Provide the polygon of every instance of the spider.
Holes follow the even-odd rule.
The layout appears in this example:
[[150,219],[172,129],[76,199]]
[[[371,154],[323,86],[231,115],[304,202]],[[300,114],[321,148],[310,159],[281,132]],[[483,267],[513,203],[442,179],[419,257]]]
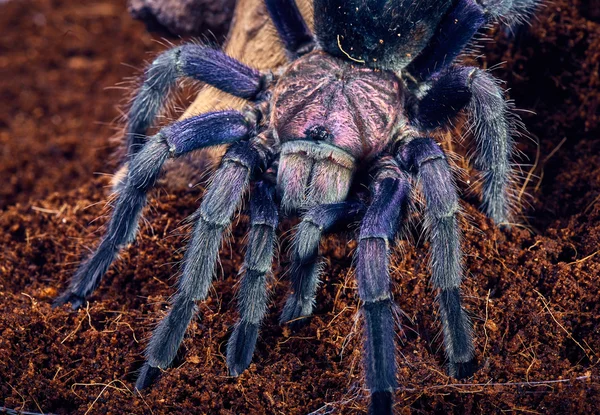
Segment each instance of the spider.
[[[431,131],[448,126],[463,108],[469,111],[474,123],[473,133],[477,144],[475,162],[482,175],[482,209],[497,225],[509,222],[512,139],[510,108],[496,79],[479,68],[460,66],[454,62],[482,26],[500,19],[516,22],[528,17],[537,0],[314,0],[315,34],[310,32],[294,0],[264,0],[290,61],[276,72],[259,72],[207,46],[188,44],[165,51],[146,69],[145,80],[130,109],[128,128],[128,173],[118,186],[118,195],[106,232],[92,256],[80,265],[67,290],[54,303],[80,307],[97,286],[121,248],[134,240],[147,193],[156,182],[166,161],[209,146],[229,145],[197,211],[179,282],[168,315],[155,327],[135,387],[145,389],[172,363],[196,309],[196,302],[206,298],[215,270],[222,238],[247,190],[250,195],[250,232],[238,302],[240,317],[227,344],[227,364],[231,375],[237,376],[249,366],[268,303],[267,278],[272,266],[279,215],[300,215],[291,256],[291,289],[281,315],[281,323],[293,323],[311,315],[319,282],[319,242],[323,235],[359,222],[356,274],[364,324],[364,362],[371,414],[391,413],[396,379],[395,329],[388,256],[399,227],[406,215],[413,185],[419,185],[425,200],[424,221],[430,239],[432,283],[436,290],[449,374],[457,379],[470,376],[476,370],[471,323],[461,304],[460,284],[463,277],[459,222],[459,202],[453,175],[444,151],[431,137]],[[225,110],[207,113],[168,125],[152,136],[146,135],[173,86],[181,76],[197,79],[250,102],[244,111]]]

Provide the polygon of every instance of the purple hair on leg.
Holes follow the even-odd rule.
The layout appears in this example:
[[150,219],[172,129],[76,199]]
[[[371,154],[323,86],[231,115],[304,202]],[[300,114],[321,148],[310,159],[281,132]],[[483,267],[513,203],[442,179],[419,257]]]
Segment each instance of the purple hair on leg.
[[436,79],[427,93],[418,103],[416,118],[421,128],[425,131],[448,125],[461,109],[467,108],[470,114],[472,129],[477,145],[475,156],[475,167],[481,171],[483,177],[482,188],[482,209],[497,224],[507,224],[510,220],[510,207],[511,197],[510,190],[512,170],[511,161],[514,146],[512,137],[513,117],[498,81],[490,74],[477,68],[469,67],[454,67]]
[[150,383],[143,375],[153,375],[156,371],[150,368],[167,368],[172,362],[182,341],[186,330],[194,314],[196,301],[205,299],[212,282],[224,231],[229,227],[233,214],[237,209],[248,186],[251,174],[265,162],[251,142],[239,142],[230,147],[223,159],[220,168],[215,172],[214,177],[198,210],[195,214],[196,224],[184,260],[182,274],[178,282],[178,290],[174,297],[170,312],[159,324],[154,331],[146,350],[146,362],[135,385],[139,389]]
[[398,168],[380,173],[372,187],[372,200],[361,223],[356,271],[360,299],[365,302],[361,310],[365,320],[365,338],[364,343],[366,380],[372,396],[370,413],[377,414],[392,413],[393,392],[397,384],[396,377],[396,362],[395,325],[392,312],[393,304],[389,271],[389,247],[397,232],[399,223],[404,215],[410,193],[410,178]]
[[290,269],[290,275],[292,291],[288,297],[280,318],[281,324],[292,322],[295,327],[301,324],[300,318],[310,316],[314,307],[316,291],[319,283],[320,265],[318,258],[319,243],[324,234],[337,228],[346,226],[360,215],[365,207],[361,202],[353,201],[343,202],[316,206],[308,211],[299,225],[294,240],[292,262]]
[[242,373],[250,364],[258,336],[259,327],[267,311],[268,306],[267,275],[271,270],[276,239],[276,230],[278,222],[278,216],[277,207],[274,200],[274,186],[266,181],[261,181],[256,183],[251,193],[250,210],[251,226],[243,270],[244,274],[242,278],[238,294],[238,306],[240,317],[228,342],[227,349],[227,365],[232,376],[236,376]]
[[427,46],[416,59],[412,61],[407,70],[411,75],[421,81],[425,81],[446,70],[449,66],[471,40],[476,32],[486,23],[485,11],[473,0],[459,0],[454,7],[441,21],[433,38]]
[[141,148],[146,140],[146,133],[162,108],[169,93],[180,78],[187,77],[207,83],[233,95],[247,99],[255,99],[267,85],[267,78],[258,71],[247,66],[228,56],[221,51],[205,46],[189,44],[171,49],[159,55],[145,71],[144,82],[137,93],[128,114],[127,139],[128,158],[131,159]]
[[416,175],[421,186],[426,201],[425,225],[428,232],[431,246],[431,259],[432,283],[439,291],[438,302],[444,337],[445,350],[449,361],[449,372],[451,376],[462,378],[471,375],[474,369],[472,331],[471,325],[467,315],[461,306],[460,287],[463,277],[461,235],[458,220],[459,202],[450,167],[441,148],[432,138],[417,138],[409,142],[403,149],[399,157],[402,164]]
[[165,128],[147,142],[131,161],[128,174],[121,186],[106,232],[100,244],[91,257],[81,264],[71,281],[67,290],[55,300],[54,307],[71,301],[73,308],[79,308],[88,296],[95,290],[103,276],[114,261],[122,247],[134,240],[142,210],[146,203],[147,193],[154,185],[158,178],[164,164],[169,157],[178,157],[190,151],[208,146],[232,143],[246,137],[253,127],[239,112],[233,111],[218,112],[203,114]]
[[293,58],[310,51],[314,47],[314,43],[312,34],[308,28],[297,6],[295,0],[265,0],[266,6],[287,52]]

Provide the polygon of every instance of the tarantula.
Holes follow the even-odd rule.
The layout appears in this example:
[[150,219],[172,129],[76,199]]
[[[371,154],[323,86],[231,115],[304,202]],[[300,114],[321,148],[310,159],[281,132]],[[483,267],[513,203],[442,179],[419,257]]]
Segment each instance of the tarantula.
[[[312,315],[319,278],[319,241],[323,235],[359,220],[356,274],[365,327],[364,364],[373,413],[391,413],[396,377],[394,319],[388,259],[390,248],[406,211],[414,181],[420,185],[426,204],[424,215],[430,241],[432,281],[437,295],[450,376],[461,378],[471,375],[475,368],[471,323],[461,304],[462,258],[458,218],[459,203],[452,173],[443,151],[428,133],[446,126],[466,107],[472,116],[477,147],[476,166],[482,173],[482,209],[497,225],[508,222],[512,141],[509,107],[496,80],[486,71],[453,63],[483,25],[501,18],[515,21],[527,17],[537,0],[314,0],[315,35],[310,32],[293,0],[264,0],[291,62],[274,72],[261,73],[209,47],[189,43],[161,54],[146,71],[144,83],[130,109],[128,129],[128,172],[118,188],[118,196],[106,232],[94,254],[79,267],[68,288],[54,303],[79,307],[94,290],[122,247],[134,240],[143,206],[166,161],[208,146],[229,145],[195,215],[195,226],[184,260],[182,274],[168,314],[155,329],[146,351],[146,360],[135,387],[144,389],[173,361],[199,301],[207,297],[224,231],[228,228],[246,190],[250,190],[250,232],[238,302],[240,316],[227,345],[227,364],[231,375],[237,376],[249,366],[268,301],[266,278],[271,269],[279,214],[299,214],[302,218],[295,235],[290,276],[292,288],[281,314],[282,324]],[[203,114],[170,124],[151,137],[146,136],[170,89],[181,76],[196,79],[254,103],[244,111],[225,110]]]

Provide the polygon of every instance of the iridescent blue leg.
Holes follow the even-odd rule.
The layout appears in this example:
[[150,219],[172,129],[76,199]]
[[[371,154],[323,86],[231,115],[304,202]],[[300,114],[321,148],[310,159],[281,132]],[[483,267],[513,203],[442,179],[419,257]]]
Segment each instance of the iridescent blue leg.
[[342,203],[327,204],[314,207],[307,212],[299,225],[294,239],[292,261],[290,272],[291,285],[292,291],[289,295],[281,315],[280,322],[298,325],[303,317],[307,317],[311,315],[314,307],[316,291],[318,286],[321,267],[318,258],[320,241],[323,234],[340,225],[347,224],[357,217],[363,209],[363,203],[352,201],[340,202]]
[[473,39],[476,34],[485,24],[499,19],[510,24],[526,21],[540,0],[457,0],[454,6],[438,25],[437,31],[427,46],[410,64],[406,69],[409,74],[421,82],[429,81],[447,70],[457,57]]
[[224,231],[229,227],[233,214],[237,209],[247,188],[251,176],[256,169],[264,167],[265,160],[263,151],[257,148],[251,140],[233,144],[224,156],[220,167],[215,173],[212,181],[195,216],[196,224],[185,255],[182,273],[178,283],[178,289],[172,300],[171,309],[168,314],[158,325],[154,331],[146,350],[146,361],[136,382],[136,389],[142,389],[150,385],[161,370],[168,368],[175,357],[188,326],[196,311],[196,301],[205,299],[212,282]]
[[450,167],[440,146],[431,138],[416,138],[401,148],[399,158],[406,169],[413,172],[421,185],[426,204],[425,225],[430,237],[432,281],[434,287],[438,289],[437,296],[443,330],[445,350],[449,361],[449,374],[457,379],[472,375],[474,368],[474,353],[471,324],[461,305],[460,285],[463,278],[461,235],[458,220],[459,205],[458,197]]
[[389,270],[389,248],[394,239],[398,229],[400,220],[404,216],[411,189],[409,176],[398,168],[388,168],[380,173],[371,188],[372,200],[362,221],[358,244],[358,259],[356,267],[356,275],[358,282],[359,296],[364,303],[361,310],[365,320],[365,367],[367,386],[372,394],[370,414],[392,414],[393,392],[396,386],[396,360],[395,325],[392,311],[393,303]]
[[146,203],[147,193],[153,186],[158,178],[164,163],[169,157],[177,157],[196,149],[235,142],[247,137],[254,127],[242,114],[236,111],[221,111],[193,117],[184,121],[175,123],[163,129],[156,135],[150,138],[139,153],[132,159],[127,176],[118,195],[106,232],[100,244],[89,259],[82,263],[71,280],[68,289],[54,301],[54,307],[70,301],[74,309],[81,306],[87,297],[93,292],[116,257],[121,248],[134,240],[142,210]]
[[250,197],[250,211],[251,227],[244,265],[244,272],[238,294],[238,305],[240,317],[228,342],[227,349],[227,364],[231,375],[236,376],[242,373],[250,364],[257,340],[259,327],[267,311],[268,300],[267,281],[267,275],[271,270],[272,266],[278,220],[277,206],[274,201],[274,186],[266,181],[261,181],[256,183]]
[[295,0],[265,0],[266,6],[273,22],[288,54],[294,58],[313,49],[314,43],[313,37],[304,20],[296,4]]
[[455,67],[436,79],[428,93],[419,103],[417,119],[422,129],[429,130],[446,125],[452,120],[458,111],[465,107],[469,110],[472,120],[473,131],[477,146],[475,165],[482,173],[483,178],[482,189],[482,210],[498,224],[507,224],[510,220],[510,210],[511,158],[514,146],[511,134],[512,127],[509,107],[503,96],[503,91],[494,77],[480,69],[468,67]]
[[458,0],[456,4],[444,18],[439,25],[436,33],[428,45],[407,68],[407,72],[421,82],[426,81],[447,69],[470,41],[477,32],[487,21],[484,10],[473,0]]
[[128,114],[127,137],[127,146],[129,159],[139,151],[145,142],[147,129],[153,124],[166,99],[169,92],[176,84],[180,78],[187,77],[207,83],[221,90],[242,98],[253,100],[266,88],[268,81],[267,76],[251,68],[228,56],[221,51],[206,46],[187,44],[169,50],[159,55],[145,71],[144,81],[135,98]]

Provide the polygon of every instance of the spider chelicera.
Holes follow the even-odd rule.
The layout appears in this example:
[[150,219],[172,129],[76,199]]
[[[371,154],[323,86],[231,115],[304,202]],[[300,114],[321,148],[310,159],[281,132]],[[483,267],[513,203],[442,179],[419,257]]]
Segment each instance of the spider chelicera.
[[[231,375],[241,374],[251,362],[261,322],[267,310],[267,276],[271,269],[279,214],[299,214],[302,219],[296,231],[291,262],[291,290],[282,312],[281,323],[296,322],[312,314],[320,272],[318,246],[322,235],[359,221],[356,275],[365,326],[364,365],[373,413],[391,413],[396,382],[396,346],[388,256],[398,228],[404,218],[414,182],[420,186],[425,200],[424,222],[430,239],[432,282],[437,295],[450,376],[461,378],[471,375],[475,368],[471,324],[461,305],[462,258],[458,218],[459,202],[451,170],[441,147],[429,136],[432,131],[447,126],[463,108],[470,112],[477,147],[475,161],[482,174],[482,210],[499,225],[509,220],[512,139],[509,107],[496,80],[486,71],[453,63],[483,25],[502,18],[514,21],[526,18],[537,1],[533,0],[314,0],[315,35],[309,31],[293,0],[264,0],[291,62],[274,72],[261,73],[209,47],[189,43],[161,54],[146,71],[144,83],[130,108],[128,130],[128,173],[118,186],[118,196],[106,232],[94,254],[80,266],[66,291],[55,301],[57,305],[69,302],[77,309],[94,290],[120,250],[134,240],[141,212],[166,160],[209,146],[230,144],[195,216],[195,226],[169,313],[156,328],[146,350],[146,360],[136,383],[138,390],[149,386],[160,372],[171,365],[196,309],[196,302],[206,298],[213,277],[223,234],[248,189],[250,194],[250,232],[238,302],[240,316],[227,345],[227,362]],[[244,111],[216,111],[172,123],[151,137],[146,136],[172,86],[183,76],[199,80],[253,103]]]

